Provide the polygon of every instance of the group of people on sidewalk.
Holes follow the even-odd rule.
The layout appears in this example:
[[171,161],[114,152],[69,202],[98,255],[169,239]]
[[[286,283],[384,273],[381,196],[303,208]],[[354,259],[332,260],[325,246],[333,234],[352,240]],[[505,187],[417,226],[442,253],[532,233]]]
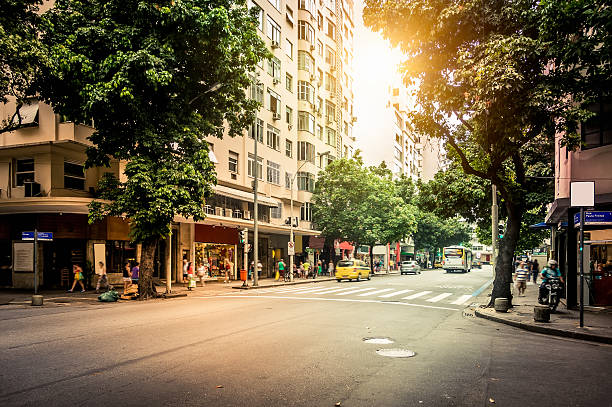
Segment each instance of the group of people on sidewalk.
[[[334,263],[330,261],[325,269],[323,263],[320,259],[316,264],[312,264],[308,261],[302,262],[298,265],[294,263],[293,268],[293,274],[294,278],[315,278],[318,276],[327,275],[332,276],[334,272]],[[277,262],[277,271],[275,275],[275,280],[283,279],[287,281],[290,277],[290,269],[282,258]]]
[[[136,261],[124,263],[124,266],[122,272],[122,278],[124,286],[124,293],[130,284],[138,284],[139,276],[139,263]],[[107,271],[104,262],[99,261],[96,270],[96,275],[98,275],[95,292],[99,293],[101,287],[105,287],[111,291],[114,287],[109,283]],[[86,288],[84,283],[86,279],[82,268],[79,264],[73,264],[73,283],[71,288],[66,292],[73,292],[78,282],[81,288],[81,293],[86,292]]]
[[553,260],[549,261],[546,267],[544,267],[540,273],[539,269],[539,265],[536,258],[532,261],[519,261],[515,271],[515,287],[519,296],[524,296],[527,283],[532,278],[534,284],[537,284],[537,280],[538,274],[541,278],[541,283],[539,289],[538,302],[542,303],[543,299],[547,297],[548,293],[547,282],[552,278],[558,278],[563,285],[565,283],[559,269],[557,261]]

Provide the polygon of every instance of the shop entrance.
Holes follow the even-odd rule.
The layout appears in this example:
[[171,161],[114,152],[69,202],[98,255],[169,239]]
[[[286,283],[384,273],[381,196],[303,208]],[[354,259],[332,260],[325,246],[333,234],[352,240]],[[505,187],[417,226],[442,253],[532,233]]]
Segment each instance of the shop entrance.
[[207,243],[203,243],[195,242],[195,266],[196,270],[202,264],[208,272],[206,276],[210,277],[225,278],[225,267],[226,261],[231,262],[230,277],[232,279],[237,279],[233,272],[236,259],[235,246],[227,244]]

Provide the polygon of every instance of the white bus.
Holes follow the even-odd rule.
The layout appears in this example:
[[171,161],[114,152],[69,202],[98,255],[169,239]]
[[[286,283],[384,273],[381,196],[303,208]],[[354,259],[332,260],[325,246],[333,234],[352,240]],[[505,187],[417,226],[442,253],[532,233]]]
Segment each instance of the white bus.
[[461,246],[452,246],[443,248],[442,255],[442,267],[447,273],[452,272],[459,271],[463,273],[471,271],[472,265],[472,253],[471,249]]

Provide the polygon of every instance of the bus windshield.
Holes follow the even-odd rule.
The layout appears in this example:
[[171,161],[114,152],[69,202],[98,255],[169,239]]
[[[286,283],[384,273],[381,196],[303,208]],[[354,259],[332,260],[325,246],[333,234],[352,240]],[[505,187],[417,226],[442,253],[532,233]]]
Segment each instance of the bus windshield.
[[447,257],[462,257],[463,255],[463,249],[453,248],[445,248],[444,251],[444,255]]

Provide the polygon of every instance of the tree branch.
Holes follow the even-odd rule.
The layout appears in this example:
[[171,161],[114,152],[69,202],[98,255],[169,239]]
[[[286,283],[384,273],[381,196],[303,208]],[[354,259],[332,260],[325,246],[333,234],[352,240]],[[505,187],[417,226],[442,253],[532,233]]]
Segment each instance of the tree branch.
[[466,174],[470,174],[485,179],[492,179],[485,172],[479,171],[472,167],[464,152],[460,148],[452,136],[447,134],[447,138],[449,143],[457,153],[460,157],[461,163],[463,170]]

